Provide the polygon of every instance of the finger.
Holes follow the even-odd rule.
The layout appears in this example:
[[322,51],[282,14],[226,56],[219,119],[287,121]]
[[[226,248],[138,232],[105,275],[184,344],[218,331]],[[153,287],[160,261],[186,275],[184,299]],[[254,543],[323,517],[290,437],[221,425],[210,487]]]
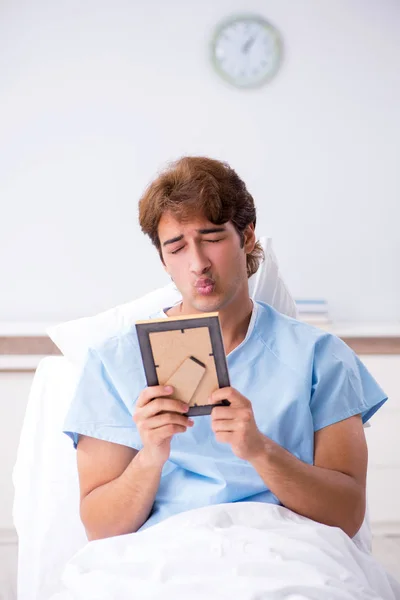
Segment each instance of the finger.
[[229,432],[217,432],[215,435],[216,440],[220,443],[226,443],[230,444],[232,440],[232,434]]
[[186,427],[191,426],[194,422],[193,420],[188,418],[187,416],[179,415],[176,413],[166,413],[149,418],[141,426],[149,430],[152,429],[156,429],[163,426],[171,424],[172,425],[180,425]]
[[169,425],[179,425],[179,427],[183,427],[186,429],[189,427],[193,427],[194,423],[193,419],[189,419],[188,417],[184,417],[176,414],[177,413],[165,413],[165,415],[158,415],[149,419],[141,426],[149,431],[156,429],[161,429]]
[[216,403],[221,401],[225,399],[229,401],[231,407],[243,407],[250,406],[251,402],[247,398],[241,394],[235,389],[230,387],[222,388],[217,390],[211,394],[210,399],[212,403]]
[[187,427],[181,425],[175,424],[168,424],[170,425],[165,425],[153,430],[149,431],[149,437],[151,437],[152,441],[158,440],[160,442],[172,437],[176,434],[183,433],[187,431]]
[[189,406],[188,404],[179,400],[164,398],[157,398],[149,403],[140,410],[140,419],[146,419],[152,417],[157,414],[164,412],[183,414],[187,413]]
[[237,418],[238,414],[238,410],[231,407],[214,407],[212,410],[211,417],[212,415],[212,421],[221,420],[221,419],[226,420],[230,419],[229,420]]
[[212,428],[215,433],[218,432],[231,432],[238,431],[239,427],[237,422],[232,420],[218,420],[218,421],[212,423]]
[[155,399],[163,396],[172,394],[173,390],[173,386],[151,386],[144,389],[140,394],[137,401],[136,405],[140,408],[146,405],[151,401]]
[[210,395],[209,402],[211,403],[215,403],[220,402],[223,400],[227,400],[232,403],[232,398],[235,394],[239,394],[238,393],[234,388],[230,387],[226,387],[224,388],[220,388],[216,390]]

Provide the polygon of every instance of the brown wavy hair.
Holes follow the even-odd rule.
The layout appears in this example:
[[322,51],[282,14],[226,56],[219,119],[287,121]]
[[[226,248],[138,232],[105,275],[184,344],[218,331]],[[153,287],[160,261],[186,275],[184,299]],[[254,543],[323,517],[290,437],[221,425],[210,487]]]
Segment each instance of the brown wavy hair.
[[[189,156],[180,159],[172,163],[148,186],[139,202],[139,221],[142,231],[149,236],[159,253],[163,262],[162,250],[158,234],[158,227],[162,214],[167,211],[180,221],[185,222],[195,215],[201,214],[216,226],[231,221],[240,237],[242,248],[244,244],[244,231],[249,224],[256,224],[256,211],[253,198],[238,175],[227,163],[205,157]],[[247,255],[247,273],[248,277],[254,274],[264,258],[264,252],[258,241],[252,252]]]

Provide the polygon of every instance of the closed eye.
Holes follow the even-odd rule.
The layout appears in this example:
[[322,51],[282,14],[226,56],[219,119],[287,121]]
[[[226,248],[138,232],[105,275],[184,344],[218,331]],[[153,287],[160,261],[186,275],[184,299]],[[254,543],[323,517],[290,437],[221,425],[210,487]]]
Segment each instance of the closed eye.
[[203,240],[206,242],[212,243],[216,243],[224,240],[223,239],[222,237],[221,239],[213,240]]
[[[213,240],[203,240],[203,241],[211,243],[216,243],[222,241],[223,241],[224,238],[219,238],[221,239]],[[181,250],[184,248],[182,247],[179,248],[174,251],[172,251],[169,253],[174,255],[176,254]]]

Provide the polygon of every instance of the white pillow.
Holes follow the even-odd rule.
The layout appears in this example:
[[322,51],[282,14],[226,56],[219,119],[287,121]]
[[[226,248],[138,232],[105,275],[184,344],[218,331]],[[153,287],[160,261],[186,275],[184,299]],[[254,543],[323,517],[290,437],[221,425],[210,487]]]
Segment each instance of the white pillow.
[[[165,286],[157,289],[139,298],[95,315],[61,323],[48,329],[47,333],[66,358],[75,364],[80,365],[84,361],[88,349],[134,324],[136,320],[145,319],[158,310],[174,305],[182,299],[181,294],[172,282]],[[272,239],[263,237],[259,240],[265,252],[265,258],[258,270],[249,280],[249,291],[252,298],[269,304],[284,314],[295,318],[297,314],[295,303],[286,286],[280,274],[277,260],[272,248]]]

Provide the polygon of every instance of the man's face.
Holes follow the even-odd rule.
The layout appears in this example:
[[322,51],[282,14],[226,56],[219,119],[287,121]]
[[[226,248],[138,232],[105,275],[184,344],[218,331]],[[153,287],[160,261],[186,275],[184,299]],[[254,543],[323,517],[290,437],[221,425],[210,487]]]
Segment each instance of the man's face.
[[165,213],[160,220],[158,231],[165,268],[182,295],[185,309],[202,312],[216,311],[227,306],[243,289],[247,289],[246,253],[254,248],[254,231],[251,225],[249,229],[250,233],[246,235],[245,247],[241,247],[239,236],[231,222],[220,225],[215,225],[202,216],[192,218],[185,222],[178,221],[169,213]]

